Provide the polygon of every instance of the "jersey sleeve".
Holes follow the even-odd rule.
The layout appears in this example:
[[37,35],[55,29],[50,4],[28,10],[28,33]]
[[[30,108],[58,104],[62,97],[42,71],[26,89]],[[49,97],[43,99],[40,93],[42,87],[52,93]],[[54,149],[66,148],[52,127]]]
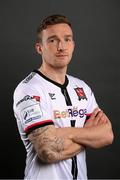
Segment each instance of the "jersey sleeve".
[[44,93],[28,87],[29,88],[19,88],[15,91],[14,96],[14,103],[13,107],[15,115],[15,116],[17,119],[17,121],[20,121],[22,127],[24,132],[27,134],[28,134],[34,130],[34,129],[48,125],[52,125],[54,124],[52,119],[53,119],[52,111],[51,110],[51,106],[46,97]]
[[87,86],[87,91],[86,89],[87,93],[87,97],[88,103],[87,108],[86,121],[89,119],[92,114],[92,113],[96,107],[97,109],[98,107],[98,105],[95,98],[94,94],[89,86]]

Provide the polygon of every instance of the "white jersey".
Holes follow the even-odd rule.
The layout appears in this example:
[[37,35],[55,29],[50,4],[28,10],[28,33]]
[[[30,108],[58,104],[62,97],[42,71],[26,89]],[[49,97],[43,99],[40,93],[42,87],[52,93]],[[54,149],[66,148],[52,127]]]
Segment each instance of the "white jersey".
[[18,126],[19,131],[27,152],[26,164],[25,173],[25,179],[38,180],[36,179],[43,180],[62,180],[83,179],[87,179],[87,175],[86,160],[85,151],[80,152],[78,155],[66,160],[61,161],[57,163],[49,164],[43,164],[38,157],[34,149],[32,144],[29,140],[27,135],[33,131],[34,129],[39,128],[44,126],[53,125],[57,128],[68,127],[83,127],[86,120],[97,106],[97,104],[93,94],[91,90],[85,82],[66,74],[65,83],[62,85],[52,80],[45,76],[41,73],[39,71],[35,70],[25,79],[18,85],[14,93],[14,111]]

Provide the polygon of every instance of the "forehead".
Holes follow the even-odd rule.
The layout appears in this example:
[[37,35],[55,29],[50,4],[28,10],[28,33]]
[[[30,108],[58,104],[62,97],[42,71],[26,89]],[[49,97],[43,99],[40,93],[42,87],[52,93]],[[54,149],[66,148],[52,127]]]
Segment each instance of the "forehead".
[[71,35],[72,37],[73,33],[71,27],[67,24],[63,23],[59,23],[61,24],[50,25],[46,28],[48,29],[43,30],[42,33],[42,38],[46,38],[46,39],[51,36],[55,36],[54,35],[59,37],[63,37],[69,35]]

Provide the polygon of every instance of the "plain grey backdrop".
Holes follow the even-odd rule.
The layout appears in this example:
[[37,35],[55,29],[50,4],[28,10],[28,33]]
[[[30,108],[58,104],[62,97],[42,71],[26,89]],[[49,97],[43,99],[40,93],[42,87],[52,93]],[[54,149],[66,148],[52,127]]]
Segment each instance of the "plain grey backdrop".
[[5,1],[1,0],[0,3],[0,71],[1,75],[0,88],[0,178],[23,178],[23,174],[25,163],[25,150],[22,142],[21,142],[12,108],[13,98],[13,92],[18,83],[35,68],[38,68],[41,62],[41,57],[39,57],[35,51],[34,46],[36,35],[36,29],[42,19],[47,16],[53,14],[62,14],[67,16],[72,23],[74,34],[74,38],[76,43],[76,47],[72,61],[69,67],[68,73],[78,77],[84,80],[90,85],[95,94],[97,101],[100,106],[108,115],[112,123],[115,136],[114,143],[110,146],[99,150],[87,149],[88,178],[92,179],[94,178],[101,179],[120,178],[120,164],[119,166],[120,158],[120,118],[119,114],[120,94],[120,0],[43,0],[18,0]]

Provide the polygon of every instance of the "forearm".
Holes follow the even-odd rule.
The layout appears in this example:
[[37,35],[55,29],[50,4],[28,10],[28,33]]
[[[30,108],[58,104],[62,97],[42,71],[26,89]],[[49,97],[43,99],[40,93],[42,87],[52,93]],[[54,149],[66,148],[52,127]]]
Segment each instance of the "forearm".
[[[68,159],[76,155],[81,152],[84,148],[83,149],[83,145],[88,146],[95,148],[99,148],[104,146],[110,144],[108,136],[111,134],[108,132],[108,128],[107,126],[105,127],[102,125],[98,127],[86,128],[88,127],[78,128],[71,128],[71,127],[52,129],[51,127],[51,133],[49,132],[45,138],[45,133],[44,136],[44,141],[41,142],[45,145],[38,146],[41,148],[36,148],[37,150],[38,155],[41,160],[46,163],[54,163],[63,160]],[[53,136],[49,135],[52,134],[53,134]]]
[[72,141],[67,142],[68,140],[65,140],[63,146],[62,144],[58,146],[61,146],[62,149],[56,148],[56,143],[55,145],[54,143],[52,148],[50,143],[50,145],[47,145],[43,146],[43,147],[38,153],[39,158],[45,163],[54,163],[64,160],[71,158],[80,153],[84,148],[82,146],[72,142]]
[[[70,129],[68,128],[63,129],[63,133],[59,134],[58,129],[60,128],[56,128],[53,126],[48,126],[46,127],[40,128],[35,130],[28,136],[30,140],[33,144],[36,151],[39,157],[43,162],[48,163],[52,163],[67,159],[68,159],[76,155],[82,151],[84,147],[74,142],[70,139],[68,137],[64,131],[65,131],[66,129],[68,134],[70,131]],[[61,127],[60,129],[62,129]]]
[[90,117],[88,122],[83,126],[85,127],[79,128],[64,128],[60,129],[60,128],[57,130],[58,134],[62,134],[64,136],[69,138],[67,139],[71,139],[74,142],[82,145],[89,146],[95,148],[99,148],[112,143],[114,136],[112,130],[112,126],[109,119],[108,118],[102,110],[99,110],[98,108],[94,110],[91,117]]
[[68,139],[70,139],[74,142],[78,144],[79,144],[92,147],[93,148],[98,148],[111,144],[113,140],[113,134],[112,129],[110,124],[106,123],[107,124],[102,124],[98,126],[89,127],[77,128],[59,128],[58,130],[58,134],[62,134],[64,136],[68,136]]
[[98,126],[88,127],[76,128],[70,127],[56,128],[53,126],[49,126],[41,128],[36,130],[31,134],[30,133],[29,138],[33,144],[38,155],[40,159],[44,162],[48,163],[52,163],[67,159],[68,159],[79,153],[83,150],[84,145],[89,146],[93,148],[99,148],[112,143],[113,137],[112,129],[111,128],[110,124],[105,123],[107,124],[102,124]]
[[102,125],[100,126],[96,128],[97,127],[88,128],[84,128],[84,131],[81,137],[81,132],[78,133],[78,136],[77,134],[71,137],[72,141],[78,143],[79,145],[79,143],[84,145],[87,146],[94,148],[99,148],[103,147],[112,143],[113,136],[112,132],[105,127],[103,127]]

